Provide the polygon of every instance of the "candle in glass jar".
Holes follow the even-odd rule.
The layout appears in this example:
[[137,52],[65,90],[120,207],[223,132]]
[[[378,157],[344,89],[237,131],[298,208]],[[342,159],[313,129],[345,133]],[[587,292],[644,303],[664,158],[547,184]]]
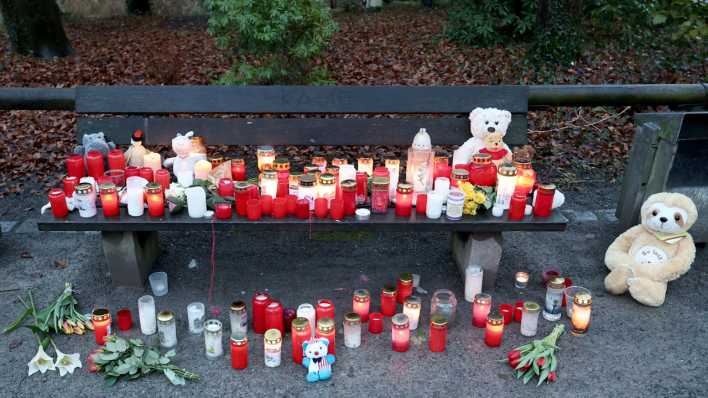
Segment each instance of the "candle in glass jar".
[[273,200],[273,209],[272,214],[273,218],[280,219],[284,218],[288,215],[287,208],[287,199],[284,197],[280,197]]
[[143,160],[143,166],[150,168],[154,171],[161,169],[161,165],[162,163],[160,154],[155,152],[151,152],[144,155]]
[[122,150],[116,148],[108,151],[108,161],[109,169],[116,170],[120,170],[125,169],[126,163],[124,154]]
[[495,165],[492,161],[492,155],[485,153],[478,153],[473,155],[472,162],[469,169],[469,182],[475,185],[480,186],[493,187],[496,185],[497,173],[497,169]]
[[543,318],[549,321],[558,321],[562,315],[562,302],[565,278],[561,277],[555,277],[548,282],[547,286],[544,309],[543,310]]
[[515,191],[511,198],[510,203],[508,215],[508,220],[523,220],[525,213],[526,204],[527,200],[527,196],[517,191]]
[[231,159],[231,176],[232,180],[237,181],[246,181],[246,167],[244,159]]
[[364,289],[356,289],[353,294],[353,312],[357,313],[360,317],[361,321],[365,323],[368,321],[368,317],[370,308],[370,295],[368,290]]
[[139,176],[143,178],[147,181],[149,182],[153,182],[154,178],[154,172],[152,168],[147,167],[143,167],[139,169]]
[[366,204],[368,197],[368,175],[365,173],[357,172],[356,177],[356,204]]
[[375,176],[372,180],[371,207],[371,213],[386,213],[388,209],[389,203],[389,179],[386,177],[381,177]]
[[436,314],[444,316],[451,325],[454,321],[456,316],[457,299],[452,291],[447,289],[439,289],[434,292],[431,301],[431,307],[430,312],[431,316]]
[[488,294],[480,293],[475,296],[473,306],[473,326],[480,328],[484,328],[487,322],[487,318],[490,312],[492,300],[492,297]]
[[389,158],[384,160],[385,167],[389,173],[389,198],[391,201],[395,200],[396,194],[397,185],[399,180],[400,172],[400,159],[395,159]]
[[216,219],[223,220],[232,219],[232,206],[230,202],[215,202],[214,207],[215,215]]
[[194,168],[194,178],[201,180],[207,180],[210,172],[211,172],[212,166],[210,162],[206,160],[201,159],[196,162]]
[[357,160],[357,171],[359,172],[363,172],[370,176],[373,174],[373,160],[372,158],[362,157]]
[[80,183],[75,187],[74,198],[74,202],[79,211],[79,215],[83,218],[89,218],[93,217],[97,214],[96,201],[96,192],[95,192],[92,184],[88,183]]
[[580,292],[575,295],[573,299],[573,308],[571,322],[572,327],[571,331],[573,335],[584,335],[588,330],[591,316],[592,298],[590,294],[585,292]]
[[498,206],[504,210],[508,209],[514,192],[517,180],[516,179],[516,174],[517,172],[515,167],[508,165],[503,165],[498,168],[497,178],[495,206]]
[[111,324],[112,322],[110,313],[108,309],[104,308],[98,308],[92,311],[91,318],[94,330],[95,339],[96,343],[100,345],[104,345],[106,337],[112,334]]
[[404,272],[399,275],[397,282],[397,291],[396,298],[398,303],[403,304],[408,297],[412,295],[413,289],[413,277],[412,273],[408,272]]
[[257,147],[257,166],[259,171],[263,171],[272,168],[273,163],[275,159],[275,152],[274,147],[267,145]]
[[346,180],[341,182],[340,186],[341,186],[344,214],[350,216],[355,214],[356,208],[356,189],[357,191],[356,181],[352,180]]
[[458,166],[452,170],[450,182],[451,187],[459,187],[459,182],[467,182],[469,179],[469,173],[467,169],[461,168]]
[[68,207],[66,203],[66,197],[65,192],[58,188],[50,189],[48,196],[51,207],[52,213],[55,218],[63,218],[67,217],[68,213]]
[[328,350],[328,354],[336,355],[335,350],[335,323],[333,318],[326,317],[317,319],[317,323],[316,338],[325,338],[329,341]]
[[513,318],[514,322],[521,322],[523,311],[524,302],[523,300],[519,300],[515,302]]
[[284,334],[284,329],[283,308],[280,302],[276,301],[272,301],[265,309],[265,326],[266,330],[271,329],[277,329],[281,334]]
[[465,194],[461,191],[457,189],[452,189],[448,194],[447,200],[446,215],[446,219],[453,221],[461,220],[463,218],[464,206]]
[[432,352],[445,352],[448,326],[448,320],[444,316],[440,315],[433,315],[430,320],[429,341],[429,350]]
[[486,345],[490,347],[496,347],[500,346],[502,339],[504,327],[504,324],[502,316],[498,314],[490,314],[487,319],[485,332],[484,339]]
[[425,215],[427,210],[427,194],[422,194],[422,193],[417,195],[416,200],[416,213],[419,214]]
[[164,191],[168,190],[171,183],[171,177],[169,171],[165,169],[159,169],[155,171],[154,176],[154,182],[159,184],[164,192]]
[[127,166],[125,169],[125,176],[126,182],[129,177],[135,177],[140,175],[140,170],[138,167],[132,166]]
[[151,217],[163,217],[165,208],[164,203],[164,196],[163,191],[161,185],[154,183],[149,183],[145,189],[146,193],[146,197],[148,208],[148,212]]
[[120,213],[118,197],[115,184],[111,183],[105,183],[100,185],[100,198],[104,217],[117,217]]
[[283,309],[284,331],[284,335],[290,332],[291,330],[292,322],[296,317],[296,310],[292,308],[285,308]]
[[230,327],[231,335],[240,334],[247,334],[248,317],[246,307],[246,303],[241,300],[231,303],[229,313]]
[[343,323],[344,339],[344,343],[347,348],[358,348],[361,344],[361,317],[356,313],[346,313]]
[[88,172],[88,176],[93,177],[95,180],[104,175],[104,162],[102,153],[100,151],[92,150],[87,152],[86,156],[86,160]]
[[536,217],[549,217],[552,212],[553,199],[555,194],[556,188],[555,184],[540,184],[537,191],[533,209],[533,215]]
[[422,303],[420,298],[416,296],[409,296],[405,301],[403,308],[403,313],[408,317],[410,330],[416,330],[418,326],[420,315]]
[[335,319],[335,307],[332,301],[328,299],[321,299],[317,301],[316,312],[316,319],[318,320],[324,317]]
[[255,333],[262,334],[265,332],[266,328],[266,319],[265,321],[266,307],[273,301],[268,293],[256,293],[252,299],[252,310],[253,328]]
[[394,315],[396,311],[397,306],[396,301],[397,292],[394,286],[387,285],[382,289],[381,298],[381,313],[385,316],[389,317]]
[[403,217],[409,217],[412,211],[413,193],[413,187],[410,183],[402,182],[404,183],[399,183],[396,192],[396,199],[395,212],[396,216]]
[[278,183],[277,175],[277,171],[268,169],[261,172],[260,179],[260,185],[261,195],[268,195],[272,197],[277,197],[277,181]]
[[378,312],[373,312],[369,314],[368,329],[370,333],[375,334],[380,334],[383,330],[383,314]]
[[215,359],[223,355],[222,338],[223,333],[222,330],[222,324],[219,320],[213,319],[209,319],[204,324],[204,331],[205,345],[206,357],[209,359]]
[[296,217],[299,219],[305,220],[309,219],[310,215],[310,205],[308,200],[306,199],[298,199],[296,202]]
[[316,326],[316,311],[313,305],[308,303],[304,303],[299,305],[296,312],[297,317],[299,317],[307,319],[309,324],[309,329],[311,332],[311,338],[315,336]]
[[187,305],[188,330],[193,334],[201,334],[204,329],[205,307],[204,303],[198,302],[194,302]]
[[85,177],[86,173],[85,165],[83,156],[77,154],[73,154],[66,159],[66,163],[67,175],[78,178]]
[[333,167],[334,166],[340,167],[340,166],[348,164],[348,163],[347,159],[343,158],[334,158],[331,163]]
[[520,331],[523,336],[532,337],[536,335],[538,327],[538,320],[541,308],[539,304],[532,301],[528,301],[523,303]]
[[430,219],[439,219],[442,214],[443,198],[442,194],[435,191],[428,193],[426,208],[426,217]]
[[529,272],[520,271],[516,272],[514,281],[515,283],[515,287],[518,289],[526,289],[528,285],[529,277]]
[[155,302],[153,297],[149,295],[143,295],[138,300],[138,310],[141,333],[145,335],[152,335],[156,333],[156,315]]
[[262,213],[261,204],[260,199],[249,199],[247,202],[247,219],[250,221],[256,221],[260,220]]
[[219,196],[224,197],[228,197],[233,198],[235,194],[234,184],[232,180],[228,178],[221,178],[218,182],[218,187],[217,191]]
[[410,343],[410,336],[409,319],[404,313],[394,314],[392,318],[392,350],[398,352],[404,352],[408,351]]
[[246,334],[242,333],[232,334],[230,339],[231,359],[231,365],[233,369],[246,369],[248,365],[248,340]]
[[303,343],[311,339],[312,337],[312,331],[308,319],[303,317],[298,317],[293,320],[291,325],[292,343],[292,357],[294,362],[301,365],[303,360]]
[[317,196],[317,189],[315,183],[315,176],[311,174],[305,174],[300,177],[299,181],[298,194],[298,200],[306,200],[308,204],[309,208],[308,210],[314,210],[314,201]]
[[79,184],[79,177],[69,176],[68,175],[63,178],[63,192],[65,193],[65,197],[72,197],[76,186],[77,185]]
[[449,178],[450,174],[449,157],[447,156],[434,156],[434,168],[435,166],[434,175],[434,180],[440,177],[444,177]]
[[504,321],[505,326],[506,325],[512,322],[513,318],[514,307],[510,304],[501,304],[499,307],[499,312],[502,316]]
[[465,270],[465,300],[469,302],[473,302],[476,295],[482,292],[483,275],[483,271],[481,267],[477,265],[469,265]]
[[272,368],[277,368],[280,364],[282,354],[283,338],[283,334],[277,329],[268,329],[263,336],[263,358],[267,367]]
[[536,174],[532,167],[531,161],[523,159],[524,160],[520,160],[514,161],[514,166],[517,171],[515,192],[523,196],[528,196],[534,187],[536,178]]
[[334,175],[328,173],[324,173],[319,176],[319,183],[317,187],[317,197],[326,199],[328,204],[331,200],[335,199],[336,195],[336,180]]

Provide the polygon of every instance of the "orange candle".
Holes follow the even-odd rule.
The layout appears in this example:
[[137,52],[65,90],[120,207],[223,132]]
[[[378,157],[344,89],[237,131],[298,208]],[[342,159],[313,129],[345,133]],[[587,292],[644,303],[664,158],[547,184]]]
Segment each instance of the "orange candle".
[[156,183],[151,183],[146,186],[146,195],[148,207],[148,212],[151,217],[164,217],[164,197],[161,185]]
[[105,337],[112,334],[111,327],[111,316],[109,310],[104,308],[96,308],[92,313],[92,322],[94,329],[95,339],[97,344],[101,345],[105,345]]
[[517,193],[524,196],[528,196],[533,189],[535,184],[536,178],[536,173],[533,169],[530,161],[526,160],[520,160],[514,162],[517,172],[516,176],[516,180],[515,193]]
[[120,214],[119,207],[119,203],[115,184],[111,183],[105,183],[100,185],[100,198],[104,217],[116,217]]

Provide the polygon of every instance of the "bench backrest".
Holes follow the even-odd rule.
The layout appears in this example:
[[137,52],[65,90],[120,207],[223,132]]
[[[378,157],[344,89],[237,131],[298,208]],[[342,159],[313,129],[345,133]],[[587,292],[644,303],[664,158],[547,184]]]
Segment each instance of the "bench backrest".
[[470,137],[467,114],[476,107],[493,107],[509,110],[514,116],[504,141],[511,146],[527,143],[528,86],[418,86],[118,86],[79,86],[76,93],[76,112],[82,114],[77,121],[77,135],[102,131],[119,144],[129,143],[131,133],[138,128],[144,131],[146,144],[169,144],[177,132],[183,133],[192,130],[204,138],[207,145],[409,145],[419,128],[425,127],[430,134],[434,145],[459,145]]

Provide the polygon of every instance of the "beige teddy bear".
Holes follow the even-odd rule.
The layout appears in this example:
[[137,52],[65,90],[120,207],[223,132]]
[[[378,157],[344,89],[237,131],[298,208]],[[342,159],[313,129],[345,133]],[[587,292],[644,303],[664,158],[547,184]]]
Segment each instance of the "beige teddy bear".
[[695,246],[691,235],[687,232],[697,219],[697,209],[692,200],[686,196],[678,193],[659,193],[650,196],[641,207],[641,224],[633,227],[621,234],[609,247],[605,256],[605,263],[610,272],[605,279],[606,290],[613,294],[622,294],[628,290],[633,298],[647,306],[659,306],[663,304],[668,282],[676,279],[688,271],[695,258]]

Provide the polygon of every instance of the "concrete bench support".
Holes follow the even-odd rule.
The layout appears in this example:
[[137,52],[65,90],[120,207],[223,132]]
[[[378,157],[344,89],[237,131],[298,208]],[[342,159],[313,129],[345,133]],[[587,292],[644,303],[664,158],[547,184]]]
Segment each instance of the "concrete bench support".
[[470,265],[478,265],[484,270],[483,285],[483,291],[494,291],[497,272],[500,264],[503,238],[501,232],[477,234],[466,232],[453,232],[451,240],[452,244],[452,253],[464,280],[466,267]]
[[113,286],[120,286],[143,287],[148,274],[152,267],[153,263],[160,253],[158,232],[104,232],[102,234],[103,250],[111,277]]

